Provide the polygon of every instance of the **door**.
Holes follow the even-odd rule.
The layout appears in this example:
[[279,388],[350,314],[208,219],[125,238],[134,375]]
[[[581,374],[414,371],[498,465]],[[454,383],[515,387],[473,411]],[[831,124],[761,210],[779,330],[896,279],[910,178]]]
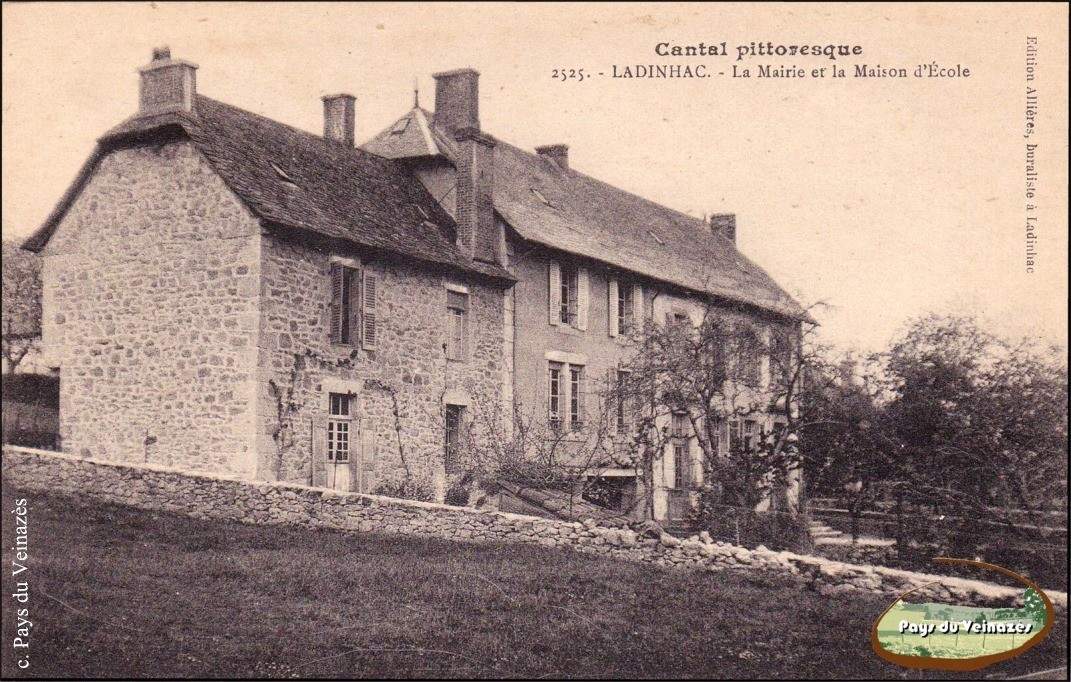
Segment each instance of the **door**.
[[354,445],[357,441],[357,435],[354,431],[355,422],[352,417],[352,395],[338,393],[331,393],[329,415],[327,422],[326,457],[324,475],[324,487],[347,491],[351,490],[351,462],[354,452]]

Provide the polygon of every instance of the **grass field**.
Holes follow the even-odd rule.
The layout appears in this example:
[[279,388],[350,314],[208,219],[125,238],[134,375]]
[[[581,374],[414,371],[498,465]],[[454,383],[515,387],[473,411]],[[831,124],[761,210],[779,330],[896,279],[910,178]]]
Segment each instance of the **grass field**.
[[[217,523],[101,505],[82,506],[74,499],[4,491],[4,567],[11,567],[14,497],[28,497],[29,569],[17,577],[29,584],[28,618],[34,623],[27,672],[15,667],[14,577],[3,571],[3,677],[475,677],[637,677],[920,678],[920,672],[901,669],[878,658],[870,648],[870,627],[889,603],[872,595],[824,597],[786,576],[756,573],[703,573],[666,570],[528,546],[473,544]],[[1060,618],[1055,634],[1023,656],[972,675],[1021,674],[1065,664],[1067,620]]]

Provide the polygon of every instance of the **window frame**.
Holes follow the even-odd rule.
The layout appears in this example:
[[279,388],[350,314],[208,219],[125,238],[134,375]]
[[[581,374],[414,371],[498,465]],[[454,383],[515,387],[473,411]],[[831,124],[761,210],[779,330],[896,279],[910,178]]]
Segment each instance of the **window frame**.
[[619,280],[617,284],[618,299],[616,303],[617,307],[616,313],[618,321],[618,325],[617,329],[619,334],[628,334],[635,330],[635,303],[636,287],[634,283]]
[[[444,418],[444,470],[447,475],[458,473],[460,468],[460,457],[465,439],[465,406],[448,403],[445,405]],[[451,440],[451,433],[455,437]],[[452,426],[452,416],[454,422]]]
[[[447,318],[447,343],[446,356],[448,360],[462,362],[468,360],[470,355],[469,348],[469,321],[471,301],[469,293],[453,289],[447,289],[447,300],[446,304]],[[458,323],[460,319],[460,339],[455,338],[457,330],[454,325]],[[463,297],[460,301],[455,299]]]
[[560,323],[569,326],[576,326],[579,316],[579,265],[569,262],[561,262],[560,267],[559,302],[559,317]]
[[584,396],[585,369],[583,365],[575,364],[569,364],[568,368],[569,386],[569,424],[571,429],[578,429],[583,427],[585,421]]
[[[325,458],[327,462],[335,464],[348,463],[352,461],[354,431],[352,427],[353,421],[353,395],[348,393],[330,392],[328,396],[328,416],[326,422],[326,439]],[[339,444],[345,445],[340,450]]]
[[557,428],[563,423],[562,414],[562,406],[563,392],[562,375],[565,369],[568,365],[558,362],[550,361],[548,367],[548,420],[551,425]]

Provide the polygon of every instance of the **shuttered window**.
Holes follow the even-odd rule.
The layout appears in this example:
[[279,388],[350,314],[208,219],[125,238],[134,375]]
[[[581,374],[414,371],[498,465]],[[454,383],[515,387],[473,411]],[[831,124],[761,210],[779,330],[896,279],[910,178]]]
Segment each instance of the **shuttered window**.
[[356,340],[356,334],[358,330],[356,323],[359,309],[356,303],[359,287],[359,271],[355,268],[336,262],[331,264],[331,287],[330,328],[331,342],[341,344],[354,344]]

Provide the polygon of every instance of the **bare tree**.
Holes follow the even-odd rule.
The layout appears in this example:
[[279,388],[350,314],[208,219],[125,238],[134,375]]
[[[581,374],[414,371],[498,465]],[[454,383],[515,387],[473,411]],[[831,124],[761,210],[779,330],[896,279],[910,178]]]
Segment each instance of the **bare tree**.
[[4,240],[2,246],[2,267],[3,273],[2,296],[2,354],[5,373],[13,373],[20,364],[37,346],[41,331],[41,260],[38,255],[21,249],[16,243]]

